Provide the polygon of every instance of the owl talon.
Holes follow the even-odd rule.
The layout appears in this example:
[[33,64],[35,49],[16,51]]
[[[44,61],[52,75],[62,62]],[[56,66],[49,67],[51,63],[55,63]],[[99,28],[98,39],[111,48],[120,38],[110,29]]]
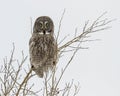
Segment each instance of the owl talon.
[[53,65],[55,65],[55,61],[53,61]]
[[34,66],[32,64],[31,68],[34,69]]

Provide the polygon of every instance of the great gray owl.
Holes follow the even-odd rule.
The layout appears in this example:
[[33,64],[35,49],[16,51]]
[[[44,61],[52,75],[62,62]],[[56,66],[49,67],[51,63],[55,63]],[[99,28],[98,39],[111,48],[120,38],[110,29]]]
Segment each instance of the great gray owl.
[[53,34],[54,36],[54,26],[53,22],[50,17],[46,16],[40,16],[42,17],[38,17],[35,22],[34,25],[32,36],[30,39],[29,44],[30,61],[32,69],[33,69],[38,76],[42,78],[44,75],[44,73],[48,72],[50,70],[56,65],[57,55],[57,44],[55,40]]

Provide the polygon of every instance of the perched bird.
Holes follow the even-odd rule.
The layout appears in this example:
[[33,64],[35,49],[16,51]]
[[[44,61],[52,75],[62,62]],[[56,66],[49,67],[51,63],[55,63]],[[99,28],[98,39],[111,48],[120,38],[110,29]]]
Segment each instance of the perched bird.
[[35,22],[34,25],[32,36],[30,39],[29,43],[29,47],[30,59],[31,66],[33,70],[38,76],[42,78],[44,75],[46,73],[53,69],[53,68],[56,64],[57,56],[57,43],[54,37],[54,26],[53,22],[50,17],[46,16],[40,16],[42,17],[38,17]]

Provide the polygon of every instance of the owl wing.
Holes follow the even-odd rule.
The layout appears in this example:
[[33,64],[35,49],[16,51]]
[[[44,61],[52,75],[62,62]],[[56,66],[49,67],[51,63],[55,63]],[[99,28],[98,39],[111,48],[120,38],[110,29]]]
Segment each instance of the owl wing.
[[[47,58],[48,58],[46,61],[46,66],[51,66],[51,67],[55,65],[56,65],[57,61],[57,56],[58,48],[57,43],[53,37],[52,36],[51,42],[52,40],[51,44],[50,44],[48,49],[49,51],[48,50],[49,53]],[[50,43],[50,42],[49,41],[49,43]]]
[[35,70],[35,72],[38,76],[42,78],[43,76],[43,71],[44,73],[43,69],[43,65],[42,67],[43,61],[44,63],[46,58],[43,59],[41,56],[41,47],[40,46],[42,45],[37,42],[38,40],[37,41],[38,38],[37,37],[33,35],[30,39],[29,42],[29,46],[30,60],[31,66],[33,70],[34,72]]
[[29,41],[29,48],[30,58],[32,53],[33,52],[31,52],[33,47],[35,44],[34,39],[33,41],[33,37],[31,37]]

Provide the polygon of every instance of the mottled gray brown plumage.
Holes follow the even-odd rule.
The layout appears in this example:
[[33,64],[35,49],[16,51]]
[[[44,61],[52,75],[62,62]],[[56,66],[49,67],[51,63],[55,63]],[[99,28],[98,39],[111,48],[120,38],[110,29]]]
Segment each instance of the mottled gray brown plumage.
[[53,22],[50,18],[46,16],[41,16],[43,17],[38,17],[36,20],[34,25],[32,37],[30,39],[29,44],[30,60],[31,65],[33,70],[38,76],[42,78],[45,75],[43,74],[49,72],[49,70],[50,70],[56,65],[57,55],[57,44],[55,40],[53,35],[54,33],[54,27]]

